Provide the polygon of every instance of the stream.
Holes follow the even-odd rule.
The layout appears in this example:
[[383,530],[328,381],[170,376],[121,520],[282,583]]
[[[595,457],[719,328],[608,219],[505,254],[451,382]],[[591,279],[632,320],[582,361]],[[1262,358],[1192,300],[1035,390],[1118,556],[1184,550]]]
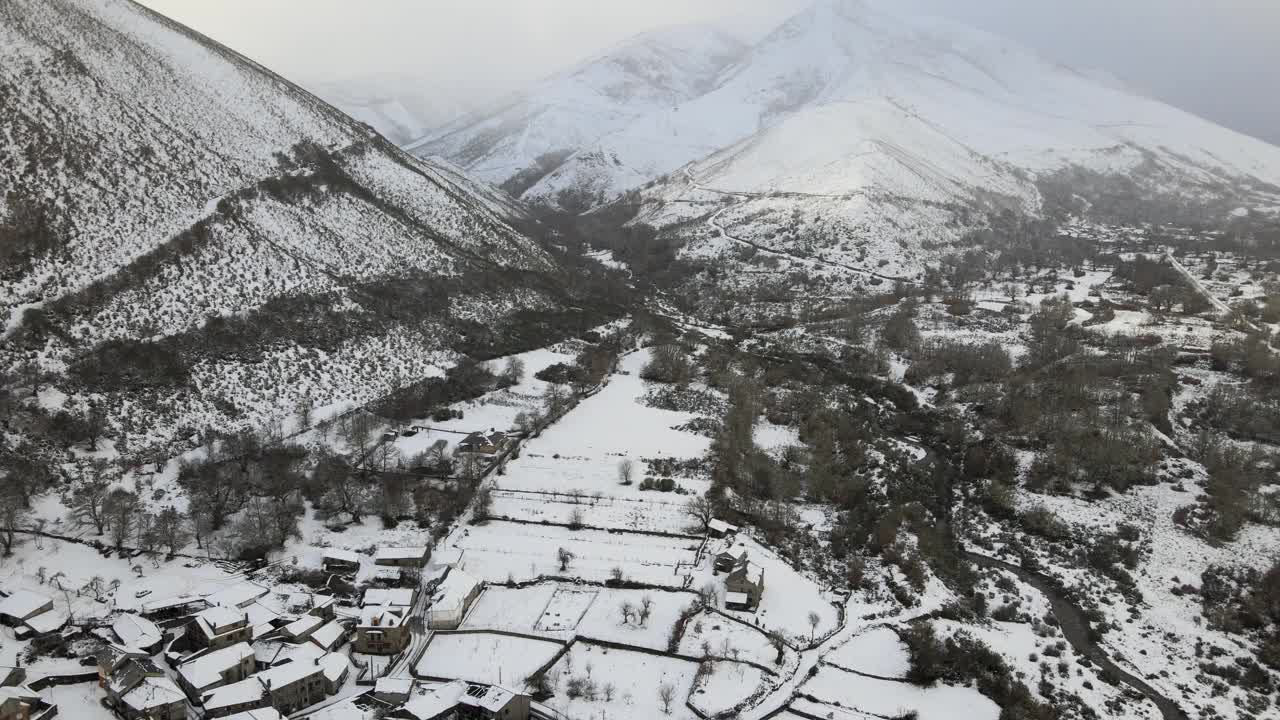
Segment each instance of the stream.
[[1066,638],[1078,653],[1086,657],[1103,669],[1153,702],[1157,707],[1165,720],[1188,720],[1186,713],[1174,702],[1162,694],[1145,681],[1119,667],[1096,642],[1089,637],[1089,623],[1082,609],[1063,596],[1047,577],[997,559],[966,552],[963,557],[980,566],[1008,571],[1035,588],[1049,599],[1055,616]]

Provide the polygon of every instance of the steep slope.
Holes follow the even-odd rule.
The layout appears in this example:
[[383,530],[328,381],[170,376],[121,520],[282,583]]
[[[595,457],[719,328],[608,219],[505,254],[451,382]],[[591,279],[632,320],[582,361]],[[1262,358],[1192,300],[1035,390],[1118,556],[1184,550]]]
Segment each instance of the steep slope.
[[419,139],[430,129],[454,121],[466,112],[467,105],[456,93],[437,85],[427,85],[419,78],[406,77],[398,74],[382,74],[339,79],[303,80],[301,84],[347,115],[371,126],[394,143],[401,145]]
[[[725,223],[749,232],[769,216],[794,210],[835,223],[830,233],[883,240],[892,262],[903,261],[900,241],[914,234],[957,234],[957,213],[1009,209],[1038,214],[1046,205],[1099,200],[1165,210],[1220,213],[1243,204],[1273,204],[1280,191],[1280,150],[1129,91],[1113,81],[1053,64],[1010,42],[949,21],[904,15],[887,3],[858,0],[821,0],[780,26],[720,73],[695,96],[624,117],[607,106],[573,117],[619,119],[585,128],[552,127],[555,116],[540,116],[535,125],[512,113],[485,118],[452,132],[433,150],[463,163],[475,160],[468,150],[479,147],[492,177],[528,165],[510,153],[495,161],[485,132],[500,123],[507,138],[528,131],[565,140],[594,137],[590,143],[566,145],[569,159],[521,191],[526,198],[557,202],[607,199],[660,178],[666,185],[650,191],[646,220],[664,225],[703,215],[724,198],[695,190],[677,170],[687,165],[700,186],[749,196],[790,195],[767,202],[744,203],[724,215]],[[550,90],[613,62],[608,56],[532,91],[522,107],[550,106]]]
[[451,170],[418,162],[313,96],[201,36],[129,2],[114,0],[17,0],[0,5],[0,180],[2,241],[0,302],[9,332],[0,354],[3,367],[56,373],[60,389],[80,399],[95,397],[126,425],[149,428],[146,442],[167,443],[182,429],[265,423],[305,401],[316,406],[367,400],[448,366],[461,350],[485,355],[522,340],[561,314],[568,302],[556,264],[537,244],[512,229],[497,195],[474,195],[474,185]]
[[[740,56],[744,48],[739,41],[707,27],[687,26],[649,33],[543,82],[492,110],[472,115],[448,125],[406,147],[419,157],[443,156],[477,177],[503,187],[514,195],[523,195],[550,174],[571,168],[579,182],[575,187],[594,199],[611,193],[616,186],[634,186],[653,176],[666,161],[658,144],[649,148],[651,155],[633,155],[625,162],[599,140],[699,96],[714,86],[719,74]],[[681,150],[681,156],[697,157],[716,148],[699,146]]]

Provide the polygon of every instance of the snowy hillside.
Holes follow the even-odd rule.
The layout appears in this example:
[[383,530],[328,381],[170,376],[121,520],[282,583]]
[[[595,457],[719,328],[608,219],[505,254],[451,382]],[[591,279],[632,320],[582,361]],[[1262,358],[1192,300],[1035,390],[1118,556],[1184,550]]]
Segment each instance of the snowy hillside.
[[341,79],[303,80],[301,84],[352,118],[367,124],[398,145],[419,139],[430,129],[453,121],[467,112],[467,104],[455,92],[440,86],[425,83],[421,78],[407,77],[396,74]]
[[[493,111],[475,114],[445,126],[406,147],[420,157],[441,156],[452,160],[478,178],[506,187],[516,196],[540,194],[529,188],[554,186],[545,176],[573,171],[582,185],[608,195],[620,184],[635,186],[658,174],[670,161],[660,155],[661,146],[649,146],[644,154],[621,159],[616,147],[600,143],[603,139],[696,98],[713,88],[720,73],[740,57],[744,49],[740,42],[709,27],[687,26],[649,33],[543,82]],[[716,148],[699,143],[679,151],[686,160],[706,154]]]
[[[308,93],[226,49],[129,2],[97,0],[23,0],[0,4],[0,94],[6,111],[0,119],[0,228],[4,231],[0,309],[9,337],[0,356],[4,367],[71,376],[68,394],[101,400],[116,412],[130,407],[161,443],[174,428],[262,424],[308,397],[317,407],[370,399],[449,364],[461,342],[482,355],[514,312],[561,308],[565,299],[552,277],[559,270],[539,246],[507,225],[510,207],[452,170],[418,162]],[[159,423],[141,410],[162,412],[168,422]]]
[[[715,42],[685,39],[688,54],[703,53],[704,64],[658,56],[648,72],[690,92],[647,103],[608,91],[610,77],[634,45],[535,87],[523,102],[495,114],[451,127],[419,146],[500,183],[530,170],[543,152],[563,152],[514,189],[529,199],[594,204],[672,174],[669,184],[653,192],[647,221],[662,225],[706,213],[697,203],[720,199],[693,192],[676,171],[689,164],[699,185],[736,193],[788,193],[796,197],[782,211],[842,218],[842,232],[936,231],[954,218],[927,218],[937,207],[1038,212],[1045,206],[1045,185],[1123,176],[1141,199],[1175,197],[1202,203],[1237,202],[1273,205],[1280,190],[1280,149],[1127,91],[1119,83],[1057,65],[1005,40],[948,21],[903,15],[887,3],[855,0],[823,0],[792,18],[717,73],[711,59],[729,56]],[[777,204],[745,207],[726,218],[730,223],[778,211]],[[835,196],[811,203],[799,196]]]

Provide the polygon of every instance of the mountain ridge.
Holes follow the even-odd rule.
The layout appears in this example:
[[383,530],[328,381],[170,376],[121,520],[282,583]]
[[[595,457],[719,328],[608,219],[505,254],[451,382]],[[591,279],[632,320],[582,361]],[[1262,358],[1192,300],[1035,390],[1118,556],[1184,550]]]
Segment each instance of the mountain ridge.
[[304,399],[318,406],[360,404],[449,367],[464,354],[488,355],[541,333],[574,332],[600,314],[566,292],[561,265],[541,245],[512,227],[525,218],[508,200],[450,169],[419,161],[311,93],[223,46],[132,2],[16,1],[0,10],[0,96],[13,111],[0,118],[0,159],[14,171],[0,178],[0,232],[5,238],[0,306],[7,321],[0,368],[23,377],[46,376],[64,394],[95,400],[118,421],[155,426],[155,444],[172,443],[188,428],[259,427],[292,411]]
[[[563,149],[555,158],[532,157],[519,146],[491,136],[516,137],[530,128],[511,113],[469,118],[424,146],[499,185],[537,165],[534,181],[507,186],[519,197],[578,211],[599,205],[688,167],[734,169],[729,175],[699,177],[707,184],[743,192],[842,193],[861,189],[915,195],[919,202],[969,202],[970,196],[991,194],[1025,198],[1023,211],[1034,213],[1044,204],[1036,182],[1076,168],[1107,175],[1133,175],[1151,194],[1180,194],[1188,200],[1226,201],[1233,195],[1270,202],[1280,186],[1280,149],[1129,91],[1120,83],[1055,63],[998,36],[945,19],[906,15],[881,3],[836,0],[817,2],[788,19],[725,66],[711,88],[674,106],[652,108],[623,124],[602,122],[590,143],[541,123],[544,145]],[[927,187],[912,187],[921,170],[932,164],[930,153],[911,150],[918,143],[940,151],[952,163],[945,175],[955,192],[941,190],[936,177],[923,179]],[[539,89],[549,96],[574,90],[565,80],[576,69],[540,85],[526,97],[525,115],[537,114]],[[806,158],[794,162],[778,154],[751,159],[751,146],[790,147]],[[879,153],[875,168],[858,168],[856,159]],[[596,110],[583,105],[574,121],[584,126]],[[722,162],[730,148],[736,148],[737,163]],[[914,133],[905,133],[894,123],[915,125]],[[861,144],[846,139],[858,134]]]

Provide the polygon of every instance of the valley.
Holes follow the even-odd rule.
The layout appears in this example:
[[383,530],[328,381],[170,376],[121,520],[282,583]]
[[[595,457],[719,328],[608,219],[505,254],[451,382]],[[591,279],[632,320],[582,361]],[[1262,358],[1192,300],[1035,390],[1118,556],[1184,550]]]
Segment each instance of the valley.
[[441,98],[434,128],[371,80],[324,85],[340,109],[217,42],[128,0],[13,0],[0,14],[0,242],[0,719],[499,720],[1152,720],[1280,718],[1280,150],[1048,61],[989,34],[869,2],[820,0],[751,42],[705,26],[646,32],[491,107],[462,115]]

